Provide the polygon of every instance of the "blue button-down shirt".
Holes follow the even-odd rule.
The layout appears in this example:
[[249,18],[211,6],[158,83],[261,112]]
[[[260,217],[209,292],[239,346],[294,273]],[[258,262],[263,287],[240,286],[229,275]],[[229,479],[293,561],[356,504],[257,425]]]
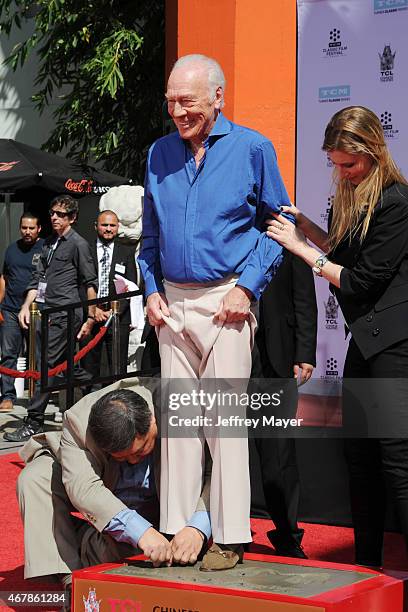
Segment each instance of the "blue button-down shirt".
[[215,281],[234,274],[238,275],[238,284],[249,289],[257,299],[273,276],[282,259],[282,247],[265,235],[265,220],[272,212],[279,212],[279,206],[290,202],[280,175],[272,142],[258,133],[230,122],[220,113],[212,130],[205,143],[205,154],[198,168],[189,145],[175,132],[155,142],[149,151],[145,185],[143,228],[143,242],[139,262],[145,281],[146,295],[163,290],[162,279],[180,283]]

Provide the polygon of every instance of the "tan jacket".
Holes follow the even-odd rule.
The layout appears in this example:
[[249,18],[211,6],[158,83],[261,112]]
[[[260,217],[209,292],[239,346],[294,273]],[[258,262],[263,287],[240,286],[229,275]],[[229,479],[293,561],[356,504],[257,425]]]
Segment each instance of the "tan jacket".
[[[113,494],[119,475],[119,463],[108,454],[97,447],[92,437],[87,430],[90,411],[92,406],[98,398],[112,390],[126,388],[135,391],[145,398],[154,412],[152,396],[155,386],[160,385],[160,379],[147,379],[129,378],[117,382],[101,390],[85,396],[64,414],[63,432],[48,432],[34,435],[19,452],[21,457],[27,464],[46,449],[52,453],[62,466],[62,480],[71,503],[98,531],[102,531],[115,515],[127,506]],[[211,464],[207,460],[206,465],[205,481],[196,510],[209,511],[210,479]],[[154,469],[157,491],[159,491],[160,463],[160,443],[157,439],[154,451]]]

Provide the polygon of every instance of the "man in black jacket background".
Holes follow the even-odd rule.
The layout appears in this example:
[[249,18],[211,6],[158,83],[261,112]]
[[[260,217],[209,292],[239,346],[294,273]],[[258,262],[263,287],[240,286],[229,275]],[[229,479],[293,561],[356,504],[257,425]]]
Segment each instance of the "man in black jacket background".
[[[310,267],[299,258],[284,250],[284,259],[275,276],[263,294],[260,301],[259,326],[255,338],[251,378],[254,387],[270,394],[275,391],[284,390],[282,405],[273,413],[278,417],[295,418],[297,408],[297,385],[302,384],[311,377],[316,357],[317,309],[313,275]],[[295,440],[286,432],[269,434],[264,427],[259,436],[250,440],[250,460],[253,464],[259,458],[266,508],[275,525],[275,529],[268,532],[268,537],[275,549],[276,554],[293,557],[307,558],[300,545],[304,531],[299,529],[297,522],[300,488],[296,457]],[[263,407],[256,416],[270,415],[269,408]],[[251,475],[256,470],[251,465]],[[272,379],[279,379],[275,385]]]
[[[91,244],[91,252],[98,274],[98,298],[108,296],[109,300],[95,309],[95,324],[92,331],[92,337],[96,335],[111,313],[110,306],[110,300],[114,300],[117,295],[114,282],[115,275],[117,274],[137,284],[137,275],[134,250],[115,241],[118,233],[119,221],[117,216],[113,211],[107,210],[99,213],[95,225],[97,236],[96,240]],[[100,376],[102,352],[104,344],[106,346],[108,367],[112,372],[112,326],[109,326],[108,331],[103,338],[81,361],[84,368],[95,378]],[[128,350],[130,326],[130,315],[129,300],[121,300],[120,305],[120,373],[126,374],[127,368]],[[93,391],[101,388],[101,384],[94,384],[86,390]]]

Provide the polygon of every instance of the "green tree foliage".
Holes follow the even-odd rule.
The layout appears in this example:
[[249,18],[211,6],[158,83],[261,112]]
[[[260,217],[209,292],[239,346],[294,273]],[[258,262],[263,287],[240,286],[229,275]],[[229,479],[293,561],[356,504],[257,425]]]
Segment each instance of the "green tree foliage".
[[14,28],[21,28],[25,21],[35,23],[32,35],[13,49],[6,62],[14,71],[23,65],[31,52],[35,50],[39,59],[38,72],[35,79],[36,93],[32,96],[40,113],[53,102],[59,101],[54,114],[56,126],[43,148],[51,152],[68,151],[68,156],[83,163],[102,162],[104,168],[141,181],[143,177],[143,164],[148,146],[161,134],[161,112],[164,82],[164,0],[0,0],[0,32],[10,34]]

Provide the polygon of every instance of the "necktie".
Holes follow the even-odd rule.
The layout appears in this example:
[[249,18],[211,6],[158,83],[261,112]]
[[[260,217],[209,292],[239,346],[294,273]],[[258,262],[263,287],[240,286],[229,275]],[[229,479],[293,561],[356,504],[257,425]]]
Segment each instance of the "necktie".
[[56,250],[61,239],[62,238],[58,237],[54,244],[50,247],[47,255],[46,266],[47,267],[49,266]]
[[103,244],[103,255],[100,261],[101,267],[101,272],[99,293],[99,297],[104,297],[108,295],[109,291],[109,270],[110,272],[109,250],[107,246]]

